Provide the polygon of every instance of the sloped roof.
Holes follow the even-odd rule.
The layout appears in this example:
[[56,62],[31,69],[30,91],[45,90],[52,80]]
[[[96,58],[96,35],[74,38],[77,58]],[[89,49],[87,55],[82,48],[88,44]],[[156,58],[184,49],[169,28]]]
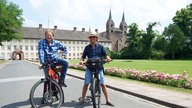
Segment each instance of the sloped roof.
[[[83,31],[66,30],[58,29],[56,30],[52,29],[54,32],[54,38],[60,40],[67,40],[82,41],[88,41],[88,36],[90,32],[86,31],[82,32]],[[43,28],[39,29],[41,28],[29,27],[24,27],[22,28],[23,38],[35,39],[39,39],[44,38],[44,34],[46,30],[48,30],[47,28]],[[104,37],[100,36],[100,33],[99,35],[99,41],[112,42]]]

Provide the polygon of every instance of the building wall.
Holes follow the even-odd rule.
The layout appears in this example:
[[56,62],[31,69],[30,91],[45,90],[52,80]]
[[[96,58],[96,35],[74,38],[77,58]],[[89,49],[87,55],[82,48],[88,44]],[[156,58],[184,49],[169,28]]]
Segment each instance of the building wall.
[[[38,60],[38,43],[39,39],[23,39],[20,41],[14,40],[10,42],[2,42],[3,46],[0,46],[0,59],[11,60],[9,59],[23,59],[21,58],[20,57],[20,53],[16,53],[16,54],[15,58],[12,57],[13,53],[16,52],[23,52],[24,56],[23,60]],[[89,42],[87,41],[79,41],[71,40],[65,41],[67,40],[58,40],[60,41],[68,47],[68,50],[67,59],[79,59],[81,56],[85,46],[89,44]],[[99,42],[110,49],[112,49],[111,47],[111,43],[103,42]]]

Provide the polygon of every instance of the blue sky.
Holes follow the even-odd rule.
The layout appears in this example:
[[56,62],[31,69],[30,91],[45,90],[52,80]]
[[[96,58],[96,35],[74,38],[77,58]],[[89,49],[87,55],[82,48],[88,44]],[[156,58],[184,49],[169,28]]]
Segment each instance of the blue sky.
[[56,24],[58,27],[58,29],[62,29],[71,30],[75,27],[77,27],[77,30],[81,30],[84,27],[87,32],[91,27],[91,31],[97,29],[101,32],[105,31],[105,27],[107,20],[109,16],[109,11],[111,7],[112,17],[115,24],[115,27],[119,27],[122,17],[123,11],[125,14],[125,19],[128,25],[134,22],[138,24],[139,28],[145,30],[148,23],[157,21],[161,23],[161,25],[156,26],[154,29],[160,32],[162,32],[165,26],[168,26],[168,24],[172,23],[172,19],[178,9],[184,8],[192,2],[192,0],[8,0],[14,3],[19,5],[19,7],[23,9],[23,16],[25,20],[23,26],[28,27],[38,27],[39,24],[43,24],[43,28],[53,28]]

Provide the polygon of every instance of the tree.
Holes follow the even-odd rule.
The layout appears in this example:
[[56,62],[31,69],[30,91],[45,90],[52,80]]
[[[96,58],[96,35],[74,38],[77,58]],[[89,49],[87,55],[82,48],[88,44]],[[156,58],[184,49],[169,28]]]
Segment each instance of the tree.
[[21,30],[22,25],[22,21],[24,21],[24,19],[22,17],[22,11],[23,13],[22,9],[19,9],[19,6],[13,3],[14,2],[9,2],[6,0],[0,0],[0,45],[2,45],[2,42],[5,41],[12,41],[10,40],[15,39],[17,40],[22,39]]
[[172,55],[172,59],[175,59],[175,53],[177,53],[182,50],[185,45],[186,41],[184,34],[180,28],[175,24],[171,24],[167,27],[165,27],[163,34],[166,38],[168,42],[168,46],[167,49],[168,53],[171,53]]
[[125,36],[127,36],[127,40],[126,41],[127,47],[123,48],[121,52],[121,56],[124,58],[141,58],[141,49],[140,40],[141,32],[138,28],[138,25],[136,23],[132,23],[132,24],[128,26],[129,30],[127,35]]
[[185,57],[189,56],[187,57],[191,56],[192,48],[192,2],[191,4],[186,6],[187,7],[177,11],[175,16],[173,18],[174,25],[175,23],[181,30],[184,34],[186,40],[186,44],[182,51],[182,55],[183,53]]
[[151,58],[152,52],[152,42],[156,34],[155,35],[155,31],[153,31],[153,27],[159,23],[156,22],[152,22],[154,23],[150,23],[146,29],[146,32],[142,34],[142,42],[143,50],[142,50],[144,58],[149,59]]
[[176,16],[173,17],[173,22],[180,27],[180,28],[186,37],[187,36],[191,36],[192,33],[189,32],[192,30],[191,25],[192,27],[192,2],[191,4],[187,6],[187,7],[180,10],[176,12]]

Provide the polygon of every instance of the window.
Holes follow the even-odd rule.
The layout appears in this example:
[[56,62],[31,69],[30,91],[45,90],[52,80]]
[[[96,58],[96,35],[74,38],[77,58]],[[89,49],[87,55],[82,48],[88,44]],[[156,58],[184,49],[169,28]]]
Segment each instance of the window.
[[69,45],[69,51],[71,51],[71,47]]
[[76,54],[74,52],[73,54],[74,58]]
[[34,57],[34,53],[29,54],[32,56],[30,57]]
[[22,46],[20,46],[20,50],[22,50]]
[[38,50],[38,46],[36,46],[36,50]]
[[36,57],[39,57],[39,55],[40,54],[36,53]]
[[11,50],[11,45],[7,45],[7,50]]
[[28,46],[25,46],[25,50],[28,50]]
[[18,49],[17,48],[16,44],[15,46],[14,44],[14,50]]
[[75,47],[73,47],[73,51],[75,51]]
[[1,46],[1,50],[5,50],[5,46]]
[[31,46],[31,50],[34,50],[33,46]]
[[79,51],[79,47],[77,47],[77,51]]
[[7,56],[9,58],[11,58],[11,53],[8,53]]
[[28,53],[25,53],[25,57],[28,58]]
[[4,53],[3,53],[1,53],[1,57],[3,57],[4,59],[5,55]]
[[25,43],[28,43],[28,40],[26,38]]
[[30,43],[33,43],[34,41],[35,40],[30,40]]
[[69,57],[71,57],[71,53],[69,53]]
[[75,41],[73,41],[73,44],[75,44]]

